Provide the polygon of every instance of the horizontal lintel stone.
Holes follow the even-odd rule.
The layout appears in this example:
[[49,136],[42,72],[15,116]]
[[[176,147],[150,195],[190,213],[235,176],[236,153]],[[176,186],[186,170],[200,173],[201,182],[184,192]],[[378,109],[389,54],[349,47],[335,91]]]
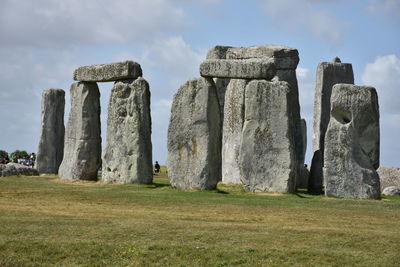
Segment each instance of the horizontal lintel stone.
[[118,62],[106,64],[91,65],[87,66],[82,66],[78,68],[74,71],[73,79],[77,81],[94,82],[106,82],[122,80],[133,80],[137,78],[142,76],[142,70],[140,64],[136,62],[128,60],[129,61]]

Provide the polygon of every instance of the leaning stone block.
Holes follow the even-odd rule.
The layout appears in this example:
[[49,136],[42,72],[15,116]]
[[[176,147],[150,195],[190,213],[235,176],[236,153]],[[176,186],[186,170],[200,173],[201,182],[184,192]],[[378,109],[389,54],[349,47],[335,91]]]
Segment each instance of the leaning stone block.
[[148,83],[141,77],[131,83],[127,82],[116,82],[112,89],[108,109],[107,138],[107,144],[104,154],[102,164],[102,181],[107,182],[128,183],[151,184],[153,179],[152,156],[151,129],[150,100],[150,92]]
[[200,66],[200,74],[204,77],[221,78],[244,79],[265,79],[270,80],[276,73],[274,64],[272,60],[266,59],[257,59],[235,60],[229,59],[217,60],[213,59],[211,60],[205,60]]
[[70,92],[71,98],[71,108],[69,118],[66,129],[64,147],[64,153],[63,160],[59,169],[59,176],[61,179],[76,180],[96,180],[99,168],[101,164],[101,144],[100,111],[100,93],[97,84],[93,82],[78,82],[72,84]]
[[319,186],[323,184],[323,176],[322,169],[324,162],[324,150],[325,134],[330,120],[331,100],[332,89],[334,85],[339,83],[354,84],[354,78],[352,65],[348,63],[341,63],[339,58],[334,58],[333,62],[323,62],[318,65],[316,87],[314,101],[313,135],[313,150],[314,154],[310,172],[310,182],[309,186],[315,194],[323,189]]
[[295,188],[295,180],[297,168],[296,154],[294,140],[295,140],[294,123],[291,117],[293,105],[296,100],[289,84],[285,82],[251,81],[247,86],[245,93],[245,120],[242,135],[240,154],[240,166],[242,177],[242,182],[246,190],[254,192],[294,192]]
[[225,96],[224,117],[222,131],[222,182],[225,183],[241,184],[240,175],[239,161],[240,145],[242,137],[242,132],[244,120],[244,108],[245,88],[249,81],[250,80],[232,79],[229,84]]
[[208,51],[207,59],[239,59],[262,58],[270,58],[273,60],[277,70],[280,69],[296,69],[299,61],[298,50],[286,46],[274,45],[265,45],[263,46],[240,47],[220,46],[216,46]]
[[220,114],[217,94],[215,85],[212,79],[200,78],[189,80],[180,88],[174,97],[171,112],[171,116],[168,131],[168,157],[167,162],[169,179],[173,187],[187,189],[191,188],[198,189],[214,189],[221,177],[221,129]]
[[41,136],[40,138],[35,166],[39,173],[58,173],[58,170],[63,158],[65,126],[64,125],[65,90],[60,89],[55,89],[51,88],[49,89],[45,89],[42,94],[41,113]]
[[396,186],[400,187],[400,168],[394,167],[384,166],[380,166],[377,170],[378,173],[380,178],[381,191],[385,188],[391,186]]
[[84,66],[77,68],[74,72],[73,79],[77,81],[96,82],[103,82],[123,80],[132,80],[142,76],[142,71],[141,66],[137,62],[131,61],[125,61],[123,62],[119,62],[104,64]]
[[357,86],[346,84],[338,84],[333,87],[331,99],[331,115],[325,138],[325,146],[323,174],[326,182],[325,187],[325,195],[344,198],[367,198],[378,199],[380,196],[380,184],[379,177],[376,170],[379,166],[379,145],[380,141],[379,126],[379,110],[377,93],[373,87]]

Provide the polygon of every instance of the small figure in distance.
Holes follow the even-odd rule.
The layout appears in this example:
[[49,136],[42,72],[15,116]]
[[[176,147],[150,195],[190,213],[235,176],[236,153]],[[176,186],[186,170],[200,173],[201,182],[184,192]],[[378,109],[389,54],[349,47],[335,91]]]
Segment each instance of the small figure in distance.
[[156,161],[154,166],[155,170],[155,173],[160,173],[160,166],[158,162],[159,161]]

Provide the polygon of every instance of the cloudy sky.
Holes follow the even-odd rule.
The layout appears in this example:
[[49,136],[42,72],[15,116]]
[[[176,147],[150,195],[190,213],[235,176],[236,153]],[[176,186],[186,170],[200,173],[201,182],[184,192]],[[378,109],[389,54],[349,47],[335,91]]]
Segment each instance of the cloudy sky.
[[[36,152],[40,133],[40,113],[41,91],[46,88],[61,88],[66,90],[66,122],[70,104],[69,91],[73,71],[77,66],[105,63],[129,59],[139,62],[143,68],[144,78],[149,81],[152,94],[153,142],[153,158],[164,164],[166,157],[166,137],[172,97],[179,87],[190,78],[199,76],[199,66],[208,49],[216,45],[244,46],[270,44],[279,44],[298,48],[300,55],[298,74],[302,117],[306,118],[309,131],[307,161],[311,158],[311,139],[312,115],[316,68],[319,62],[328,61],[338,55],[343,62],[353,63],[356,84],[375,86],[379,95],[381,119],[381,165],[400,166],[400,0],[279,0],[117,0],[38,0],[34,1],[16,0],[0,0],[0,148],[9,152],[19,149]],[[103,146],[106,130],[107,105],[112,83],[101,83],[101,91]]]

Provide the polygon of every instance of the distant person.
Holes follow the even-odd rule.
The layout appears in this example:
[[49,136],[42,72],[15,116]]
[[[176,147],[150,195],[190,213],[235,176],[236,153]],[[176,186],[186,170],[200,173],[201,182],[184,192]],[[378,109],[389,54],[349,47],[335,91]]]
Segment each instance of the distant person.
[[159,161],[156,161],[154,166],[155,168],[155,173],[160,173],[160,166],[158,162]]
[[30,166],[33,167],[35,163],[36,157],[35,153],[31,153],[30,158]]

